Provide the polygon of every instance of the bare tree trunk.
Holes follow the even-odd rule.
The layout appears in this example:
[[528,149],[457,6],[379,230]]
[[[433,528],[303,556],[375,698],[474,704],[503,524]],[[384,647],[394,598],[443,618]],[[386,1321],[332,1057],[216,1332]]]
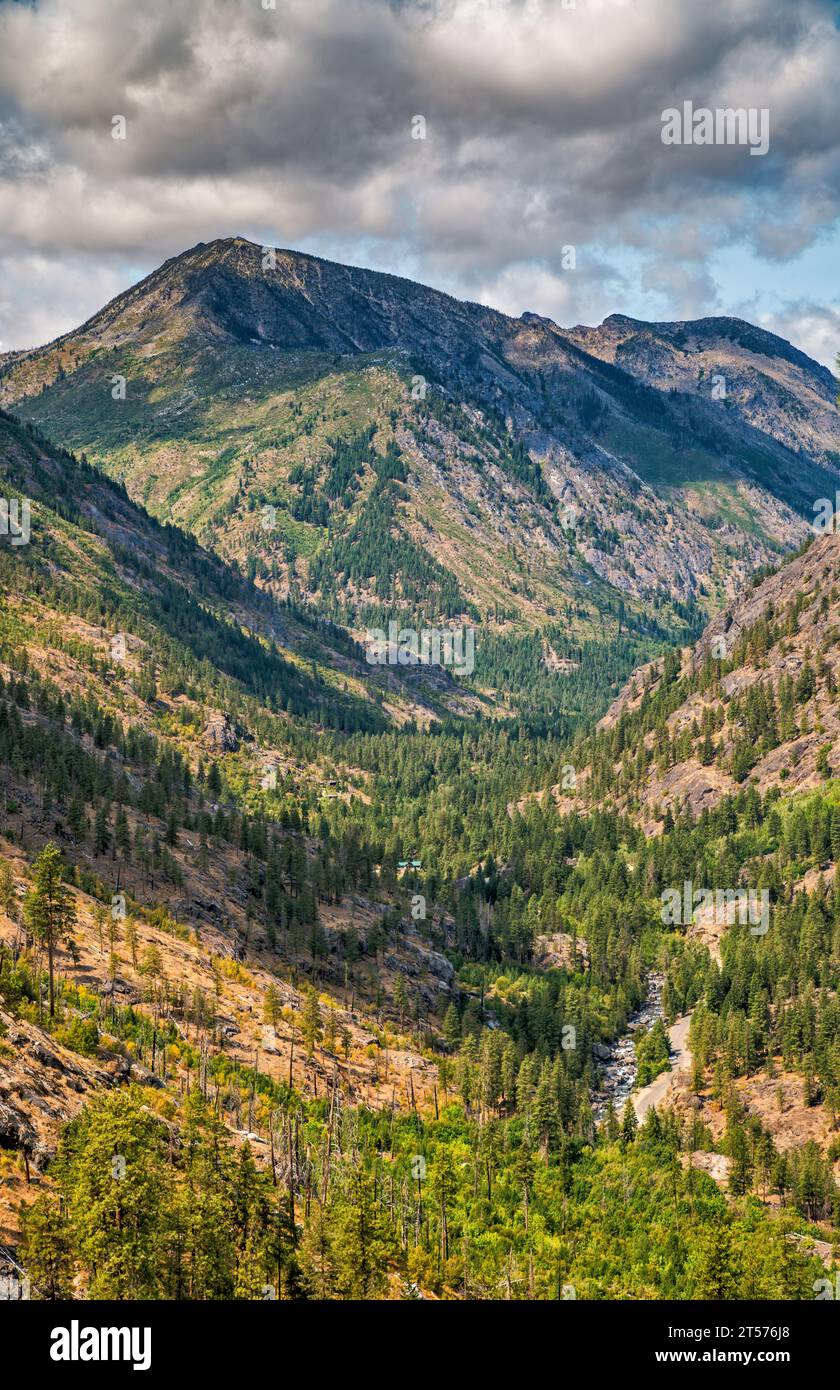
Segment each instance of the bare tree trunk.
[[47,939],[48,963],[49,997],[49,1018],[54,1018],[54,947],[51,935]]

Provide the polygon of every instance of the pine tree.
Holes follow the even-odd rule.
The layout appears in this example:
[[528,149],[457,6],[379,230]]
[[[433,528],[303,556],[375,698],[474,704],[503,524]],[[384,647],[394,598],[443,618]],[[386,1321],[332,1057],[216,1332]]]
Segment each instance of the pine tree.
[[117,815],[115,825],[115,843],[124,860],[130,860],[131,852],[131,835],[124,806],[120,806]]
[[456,1051],[461,1039],[461,1032],[460,1017],[454,1001],[449,1004],[444,1017],[442,1028],[444,1040],[450,1051]]
[[457,1191],[457,1170],[451,1150],[446,1146],[440,1146],[436,1152],[430,1175],[429,1188],[430,1199],[436,1204],[440,1235],[439,1253],[444,1264],[449,1258],[449,1241],[450,1237],[449,1216]]
[[335,1006],[331,1003],[327,1011],[326,1022],[324,1026],[324,1046],[327,1052],[331,1054],[335,1054],[338,1032]]
[[138,956],[139,937],[136,920],[133,916],[129,915],[126,920],[126,941],[129,951],[133,968],[137,970]]
[[741,1285],[741,1274],[740,1265],[729,1227],[721,1222],[715,1223],[699,1242],[692,1255],[691,1261],[693,1277],[694,1298],[720,1301],[738,1298]]
[[373,1177],[366,1173],[361,1163],[357,1161],[347,1164],[331,1215],[330,1228],[330,1245],[334,1268],[335,1287],[339,1297],[353,1300],[374,1298],[383,1289],[385,1275],[384,1255],[387,1248],[382,1218],[382,1207],[376,1199]]
[[163,1218],[170,1190],[171,1174],[165,1161],[166,1131],[157,1118],[137,1105],[130,1095],[120,1091],[95,1102],[75,1121],[59,1159],[67,1162],[63,1184],[69,1208],[74,1248],[90,1272],[89,1297],[100,1299],[137,1299],[161,1297],[167,1252]]
[[62,855],[51,841],[44,848],[33,865],[33,887],[27,895],[24,905],[25,919],[29,932],[46,947],[48,962],[49,992],[49,1016],[53,1018],[55,1010],[54,968],[56,950],[62,945],[69,946],[73,940],[72,932],[76,922],[76,909],[73,894],[64,882]]
[[602,1129],[604,1137],[607,1143],[611,1144],[617,1142],[621,1134],[621,1129],[613,1102],[612,1097],[610,1097],[606,1107],[602,1124]]
[[276,1027],[282,1012],[282,1000],[276,985],[271,981],[266,992],[263,1007],[263,1017],[265,1022]]
[[301,1016],[300,1028],[306,1049],[306,1055],[311,1058],[316,1046],[321,1039],[323,1032],[322,1017],[319,999],[318,995],[314,988],[310,987],[305,991],[304,1004]]
[[621,1126],[621,1137],[623,1145],[629,1145],[633,1143],[635,1138],[638,1127],[638,1123],[632,1101],[628,1096],[623,1112]]
[[111,844],[110,815],[110,808],[103,800],[96,814],[94,832],[94,845],[97,853],[102,854],[106,853]]
[[736,1196],[746,1195],[752,1188],[753,1161],[749,1141],[743,1124],[735,1120],[730,1122],[726,1138],[726,1146],[731,1162],[728,1183],[730,1192]]
[[74,1283],[76,1264],[73,1254],[73,1239],[66,1213],[61,1203],[52,1196],[46,1194],[37,1198],[33,1204],[21,1206],[22,1244],[22,1258],[34,1291],[45,1300],[71,1300],[75,1297]]

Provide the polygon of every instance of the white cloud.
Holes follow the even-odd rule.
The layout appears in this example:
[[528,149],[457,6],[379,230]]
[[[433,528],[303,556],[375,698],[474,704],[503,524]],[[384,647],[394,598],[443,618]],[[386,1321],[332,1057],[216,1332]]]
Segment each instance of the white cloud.
[[99,263],[92,257],[52,257],[27,253],[12,257],[0,257],[0,352],[43,344],[81,324],[137,277],[136,269],[126,264],[121,266]]
[[827,366],[837,374],[840,349],[840,299],[823,306],[806,302],[794,302],[775,312],[760,313],[756,319],[762,326],[794,343],[811,357]]
[[[840,38],[827,0],[718,0],[714,6],[683,0],[578,0],[573,10],[554,0],[281,0],[273,12],[249,0],[41,0],[0,6],[0,257],[15,283],[0,305],[0,338],[25,342],[63,328],[74,296],[50,297],[31,274],[32,256],[66,263],[68,283],[88,264],[96,290],[115,280],[128,263],[145,269],[197,242],[237,233],[297,247],[364,246],[377,243],[382,262],[410,260],[418,277],[474,299],[498,292],[505,306],[527,291],[546,296],[531,309],[591,320],[619,282],[621,253],[631,247],[646,268],[639,291],[661,299],[665,318],[720,309],[706,263],[720,246],[742,240],[776,263],[812,244],[840,215],[837,86]],[[684,99],[711,105],[758,105],[771,110],[771,153],[758,160],[739,147],[663,147],[660,112]],[[574,243],[582,268],[573,284],[561,269],[561,248]],[[426,116],[427,140],[411,139],[411,117]],[[115,114],[127,118],[127,140],[110,138]]]

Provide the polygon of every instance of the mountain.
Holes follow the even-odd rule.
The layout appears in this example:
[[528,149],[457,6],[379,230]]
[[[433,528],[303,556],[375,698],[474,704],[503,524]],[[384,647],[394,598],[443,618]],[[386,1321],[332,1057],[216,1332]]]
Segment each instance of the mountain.
[[[565,330],[533,313],[515,319],[403,279],[232,239],[195,247],[165,264],[74,331],[44,348],[8,355],[0,366],[0,403],[101,466],[160,519],[178,523],[281,597],[289,594],[361,633],[394,615],[428,623],[477,620],[488,637],[476,680],[498,689],[498,642],[510,653],[529,632],[545,635],[545,661],[570,659],[564,638],[688,636],[757,569],[802,542],[816,497],[834,496],[840,456],[840,422],[830,373],[779,339],[734,319],[650,326],[614,316],[597,329]],[[727,386],[724,400],[712,393],[720,374]]]
[[[807,529],[807,489],[833,486],[832,410],[809,407],[809,447],[796,455],[783,438],[790,400],[748,420],[748,404],[640,380],[546,321],[512,320],[404,282],[280,252],[267,283],[258,249],[236,241],[196,249],[164,267],[59,345],[3,359],[0,494],[19,522],[0,532],[0,1277],[26,1276],[36,1298],[213,1300],[528,1299],[811,1299],[826,1268],[833,1277],[840,1205],[840,895],[833,887],[840,843],[836,718],[839,540],[830,534],[786,555]],[[409,619],[476,626],[476,672],[372,663],[357,638],[365,626]],[[686,883],[767,895],[768,929],[661,912]],[[783,372],[791,395],[829,391],[824,374],[789,348],[750,336],[738,359],[746,381]],[[704,372],[736,352],[718,328],[692,326],[712,343]],[[668,1070],[677,1033],[684,1070]]]
[[[267,1087],[293,1083],[313,1098],[340,1080],[344,1101],[381,1104],[411,1084],[418,1103],[426,1100],[432,1074],[415,1041],[400,1034],[384,1077],[373,1061],[381,1040],[393,1041],[382,1009],[397,977],[411,977],[413,999],[433,1014],[451,997],[453,967],[406,913],[395,849],[378,847],[374,874],[370,844],[344,824],[341,809],[364,789],[328,736],[383,731],[417,709],[424,689],[392,681],[380,706],[371,669],[343,633],[277,602],[186,534],[153,519],[127,497],[122,487],[12,418],[0,412],[0,492],[29,504],[20,544],[4,533],[0,545],[4,605],[0,621],[0,1149],[23,1155],[27,1171],[9,1175],[0,1198],[0,1243],[17,1243],[20,1203],[34,1196],[66,1125],[88,1104],[138,1085],[158,1094],[179,1078],[174,1054],[235,1071],[258,1065]],[[57,947],[58,1011],[53,1019],[40,992],[41,955],[21,907],[36,859],[48,843],[60,848],[77,913],[73,933]],[[301,1047],[298,1026],[313,980],[328,1003],[332,1052]],[[265,998],[278,1000],[267,1028]],[[246,1128],[238,1109],[228,1127]]]
[[840,723],[837,718],[837,692],[840,685],[840,537],[826,533],[813,540],[800,554],[747,590],[714,619],[696,645],[658,659],[636,672],[601,720],[594,741],[581,741],[581,793],[592,806],[610,800],[642,817],[649,830],[660,830],[664,819],[687,813],[697,817],[743,789],[754,788],[761,796],[810,792],[827,786],[840,772]]
[[618,366],[659,391],[684,393],[705,400],[717,386],[717,397],[750,428],[773,438],[794,454],[805,455],[836,468],[838,463],[836,417],[837,382],[831,373],[775,334],[732,317],[709,318],[693,322],[648,323],[613,314],[598,329],[579,326],[568,333],[586,352]]

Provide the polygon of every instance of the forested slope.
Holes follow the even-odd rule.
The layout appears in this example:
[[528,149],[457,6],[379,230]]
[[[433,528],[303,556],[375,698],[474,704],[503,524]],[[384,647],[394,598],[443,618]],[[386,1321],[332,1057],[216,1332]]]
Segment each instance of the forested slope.
[[[792,701],[798,736],[828,719],[829,624],[815,587],[837,544],[821,542],[779,575],[778,613],[748,612],[727,659],[696,656],[587,742],[569,725],[539,731],[516,719],[438,715],[423,733],[393,717],[346,635],[275,601],[178,532],[155,524],[110,483],[10,420],[0,420],[7,491],[32,498],[30,543],[4,546],[0,705],[0,1127],[4,1232],[40,1296],[123,1297],[810,1298],[824,1267],[812,1244],[836,1236],[840,917],[831,877],[839,836],[830,758],[810,788],[752,784],[753,766],[698,815],[681,799],[650,827],[611,741],[620,727],[639,755],[692,693],[712,699],[751,650],[773,680],[779,644],[808,641],[815,686]],[[604,1047],[625,1031],[654,970],[665,973],[665,1019],[693,1010],[694,1069],[674,1111],[636,1128],[631,1108],[597,1122]],[[662,893],[690,879],[695,885],[768,891],[771,927],[760,937],[734,921],[719,942],[699,922],[663,920]],[[638,1042],[646,1076],[666,1065],[654,1033]],[[695,1164],[716,1150],[730,1170],[723,1187]],[[598,806],[589,801],[586,767],[601,780]],[[733,757],[716,726],[714,756]]]

